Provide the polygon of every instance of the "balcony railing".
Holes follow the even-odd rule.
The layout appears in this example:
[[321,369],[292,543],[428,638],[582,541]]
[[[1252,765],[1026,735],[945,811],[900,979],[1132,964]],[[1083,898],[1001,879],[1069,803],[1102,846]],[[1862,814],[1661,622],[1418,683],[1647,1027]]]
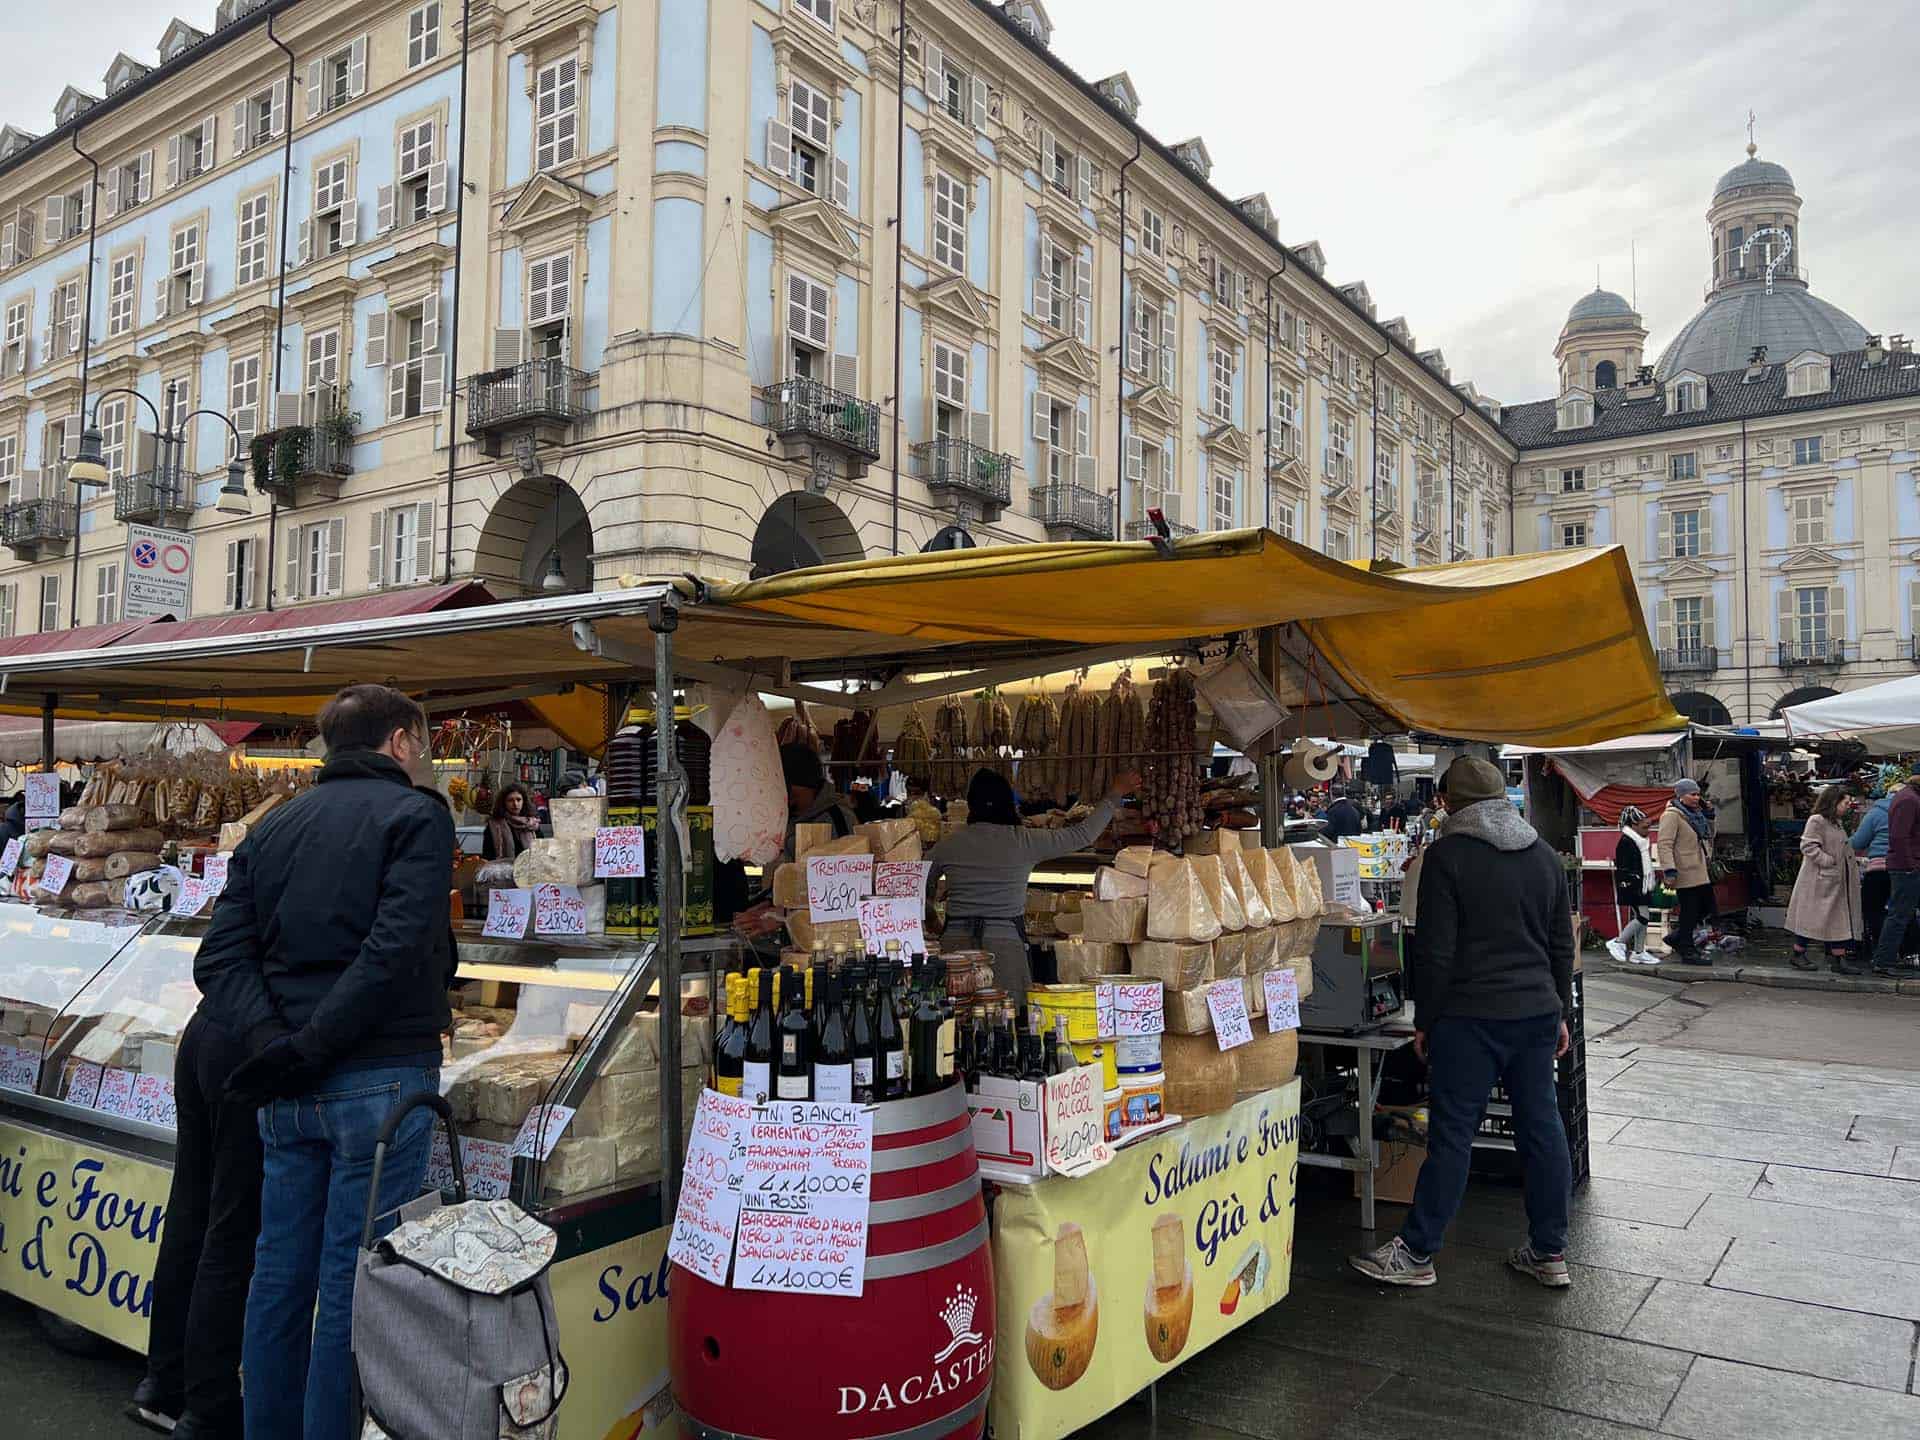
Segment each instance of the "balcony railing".
[[317,481],[331,483],[351,473],[351,435],[335,429],[332,424],[299,425],[261,434],[252,443],[254,487],[287,503],[295,501],[300,485]]
[[991,520],[1011,502],[1011,476],[1013,461],[1011,455],[993,452],[958,437],[940,436],[911,447],[916,470],[935,497],[957,497],[977,503]]
[[513,429],[546,425],[564,428],[587,418],[588,374],[553,358],[541,358],[469,376],[466,432],[477,439]]
[[1660,650],[1658,658],[1662,673],[1712,673],[1717,670],[1718,654],[1716,648],[1705,646],[1681,646]]
[[878,406],[813,379],[793,378],[766,388],[764,395],[770,411],[769,424],[775,434],[781,438],[795,437],[825,443],[872,462],[879,459]]
[[1835,666],[1846,663],[1847,659],[1845,642],[1833,639],[1781,642],[1779,646],[1779,665],[1783,668]]
[[195,508],[191,477],[184,472],[169,469],[146,471],[138,474],[118,477],[114,482],[115,518],[121,522],[162,523],[189,518]]
[[73,539],[77,526],[77,511],[73,501],[57,498],[39,498],[8,503],[0,513],[0,542],[10,549],[30,555],[47,545],[63,545]]
[[[1125,531],[1125,538],[1129,540],[1139,540],[1151,538],[1157,533],[1151,521],[1144,519],[1128,521]],[[1167,525],[1172,538],[1177,539],[1194,535],[1198,533],[1195,527],[1167,518]]]
[[1048,531],[1051,538],[1105,540],[1114,539],[1114,503],[1112,498],[1085,487],[1065,482],[1053,482],[1032,488],[1030,498],[1034,516]]
[[1906,638],[1900,643],[1899,656],[1920,665],[1920,636]]

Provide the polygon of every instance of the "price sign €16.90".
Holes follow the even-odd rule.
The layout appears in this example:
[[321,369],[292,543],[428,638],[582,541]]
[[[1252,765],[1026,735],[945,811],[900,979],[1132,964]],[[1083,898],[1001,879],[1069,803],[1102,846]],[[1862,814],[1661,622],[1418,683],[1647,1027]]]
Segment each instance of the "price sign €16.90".
[[807,857],[807,876],[809,919],[815,924],[843,921],[858,921],[860,901],[873,895],[874,861],[872,855],[816,856]]

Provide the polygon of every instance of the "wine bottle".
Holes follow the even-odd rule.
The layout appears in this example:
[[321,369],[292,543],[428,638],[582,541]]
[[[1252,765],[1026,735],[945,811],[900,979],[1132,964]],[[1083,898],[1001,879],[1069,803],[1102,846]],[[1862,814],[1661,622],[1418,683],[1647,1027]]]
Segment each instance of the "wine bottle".
[[806,1007],[805,986],[799,975],[789,971],[783,986],[786,997],[779,1020],[774,1077],[776,1099],[788,1101],[811,1099],[811,1021]]
[[906,1096],[906,1045],[895,1004],[893,989],[895,964],[885,960],[878,981],[874,1009],[875,1051],[875,1100],[895,1100]]
[[975,1081],[974,1018],[971,1008],[956,1017],[955,1068],[966,1088],[972,1088]]
[[915,961],[916,994],[910,1029],[911,1095],[918,1096],[934,1093],[944,1084],[940,1073],[941,1055],[941,1034],[944,1018],[941,1008],[934,1000],[931,987],[925,984],[925,964]]
[[850,1040],[852,1067],[853,1098],[857,1103],[872,1104],[877,1098],[875,1087],[876,1042],[872,1001],[867,992],[867,968],[857,964],[851,967],[846,1008],[850,1011]]
[[812,987],[809,998],[813,1038],[816,1048],[824,1028],[829,1001],[826,991],[826,981],[836,968],[828,965],[826,947],[816,947],[813,956]]
[[727,976],[726,980],[728,1024],[724,1034],[716,1039],[714,1069],[716,1090],[723,1094],[738,1097],[742,1094],[747,1035],[746,1014],[746,979],[741,976]]
[[813,1098],[818,1101],[850,1101],[854,1098],[852,1053],[844,1001],[842,980],[838,973],[829,972],[824,982],[825,1004],[825,1019],[820,1028],[814,1061]]
[[748,1032],[743,1063],[742,1096],[756,1105],[773,1096],[772,1063],[775,1046],[775,1031],[773,1011],[773,973],[769,967],[749,971],[751,986],[758,994],[757,1004]]
[[1068,1019],[1064,1014],[1057,1017],[1047,1073],[1051,1075],[1061,1074],[1074,1068],[1078,1062],[1072,1048],[1069,1036]]
[[1018,1078],[1027,1081],[1036,1081],[1044,1078],[1045,1067],[1040,1038],[1034,1031],[1032,1020],[1034,1009],[1030,1006],[1023,1005],[1018,1008],[1016,1023]]
[[1000,1078],[1019,1079],[1018,1049],[1013,1017],[1013,1008],[1010,1002],[1002,1005],[994,1027],[991,1073]]
[[932,988],[931,999],[940,1016],[940,1023],[936,1038],[938,1049],[936,1065],[940,1088],[951,1084],[958,1070],[958,1025],[954,1006],[948,992],[945,960],[935,956],[929,963],[929,983]]

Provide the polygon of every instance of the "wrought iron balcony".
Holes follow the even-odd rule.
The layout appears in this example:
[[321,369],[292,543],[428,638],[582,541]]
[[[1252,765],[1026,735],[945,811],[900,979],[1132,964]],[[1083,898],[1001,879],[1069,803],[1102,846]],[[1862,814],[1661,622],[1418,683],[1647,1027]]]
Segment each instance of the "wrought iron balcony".
[[936,499],[946,497],[979,506],[986,521],[993,521],[1011,502],[1012,455],[993,452],[958,437],[938,436],[911,448],[916,470]]
[[118,521],[162,525],[188,519],[195,509],[191,476],[175,469],[156,469],[118,478],[114,481],[115,517]]
[[1718,669],[1718,651],[1711,646],[1680,646],[1661,650],[1658,656],[1660,669],[1664,673],[1710,674]]
[[1113,498],[1086,487],[1066,482],[1056,481],[1031,488],[1030,495],[1033,515],[1045,528],[1051,541],[1085,540],[1112,540],[1115,534]]
[[1838,666],[1847,662],[1845,642],[1837,639],[1822,639],[1813,641],[1780,642],[1778,662],[1781,668],[1820,667]]
[[792,378],[766,388],[762,393],[768,409],[768,423],[776,437],[787,444],[786,459],[810,459],[815,448],[823,446],[846,455],[853,479],[864,475],[868,466],[879,459],[879,415],[877,405],[813,379]]
[[564,440],[566,430],[588,417],[588,374],[553,358],[539,358],[469,376],[466,430],[490,457],[500,456],[506,436],[531,430],[551,444]]
[[60,498],[39,498],[8,503],[0,513],[0,541],[22,559],[34,559],[44,550],[62,549],[74,539],[77,527],[77,508],[72,501]]
[[[1157,532],[1151,521],[1144,519],[1137,519],[1128,522],[1125,531],[1125,538],[1129,540],[1140,540],[1152,538]],[[1198,533],[1195,527],[1167,517],[1167,526],[1172,538],[1179,539],[1194,535]]]
[[352,431],[330,420],[324,423],[292,425],[257,436],[251,446],[252,471],[255,488],[278,499],[282,504],[295,504],[302,498],[337,498],[341,478],[351,473]]

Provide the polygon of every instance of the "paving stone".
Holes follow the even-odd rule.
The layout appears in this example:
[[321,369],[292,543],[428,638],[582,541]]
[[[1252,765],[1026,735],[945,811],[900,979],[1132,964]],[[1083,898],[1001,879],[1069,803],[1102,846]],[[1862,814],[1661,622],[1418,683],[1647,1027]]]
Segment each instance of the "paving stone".
[[[1260,1437],[1316,1436],[1326,1434],[1363,1400],[1393,1378],[1392,1369],[1348,1359],[1339,1359],[1264,1342],[1244,1329],[1197,1355],[1159,1383],[1159,1410],[1189,1422],[1221,1426],[1236,1434]],[[1180,1435],[1182,1431],[1162,1429],[1160,1435]]]
[[1920,1145],[1920,1118],[1861,1113],[1854,1119],[1850,1133],[1863,1140],[1906,1146]]
[[[1075,1440],[1240,1440],[1244,1436],[1258,1432],[1222,1428],[1218,1425],[1192,1420],[1169,1411],[1164,1399],[1165,1384],[1157,1419],[1143,1398],[1137,1398],[1075,1434]],[[1248,1418],[1238,1407],[1225,1411],[1225,1418],[1239,1419]],[[1301,1431],[1304,1440],[1312,1440],[1324,1431]]]
[[[1625,1076],[1622,1080],[1589,1092],[1589,1113],[1637,1116],[1792,1134],[1845,1138],[1856,1122],[1851,1108],[1797,1104],[1753,1104],[1660,1094],[1639,1089]],[[1881,1136],[1866,1135],[1870,1139],[1885,1139]]]
[[1574,1207],[1580,1213],[1683,1228],[1708,1197],[1709,1191],[1681,1189],[1596,1176],[1574,1194]]
[[1733,1069],[1792,1075],[1818,1073],[1823,1067],[1816,1062],[1749,1056],[1664,1044],[1641,1045],[1638,1058],[1648,1063],[1714,1069]]
[[1920,1218],[1920,1181],[1857,1175],[1783,1165],[1767,1165],[1765,1174],[1752,1191],[1752,1198],[1787,1203],[1863,1212],[1883,1217]]
[[1587,1063],[1588,1084],[1590,1088],[1602,1084],[1631,1069],[1638,1061],[1633,1057],[1618,1058],[1596,1057],[1590,1054]]
[[1762,1072],[1704,1068],[1637,1059],[1630,1076],[1633,1089],[1676,1095],[1759,1104],[1791,1103],[1802,1107],[1851,1108],[1855,1113],[1900,1114],[1915,1102],[1912,1087],[1850,1081],[1825,1069],[1791,1079]]
[[1621,1440],[1656,1435],[1655,1431],[1422,1379],[1397,1376],[1370,1397],[1330,1434],[1329,1440],[1484,1440],[1490,1436],[1525,1437],[1529,1440]]
[[[1574,1262],[1647,1277],[1705,1282],[1720,1262],[1733,1232],[1720,1233],[1623,1220],[1591,1214],[1576,1207],[1570,1224],[1568,1254]],[[1448,1242],[1503,1249],[1517,1243],[1515,1224],[1469,1206],[1456,1221]]]
[[1893,1146],[1857,1140],[1829,1140],[1775,1135],[1759,1131],[1637,1117],[1610,1141],[1613,1145],[1750,1161],[1774,1163],[1885,1176],[1893,1159]]
[[1750,1192],[1766,1167],[1763,1163],[1642,1149],[1622,1144],[1590,1145],[1593,1176],[1635,1181],[1645,1184],[1744,1195]]
[[1695,1440],[1777,1440],[1784,1436],[1826,1437],[1845,1436],[1850,1440],[1910,1440],[1920,1432],[1920,1399],[1865,1387],[1703,1357],[1694,1364],[1662,1424],[1663,1433]]
[[1873,1257],[1838,1254],[1801,1245],[1738,1237],[1709,1283],[1716,1289],[1733,1290],[1858,1312],[1920,1321],[1920,1265],[1887,1258],[1884,1253]]
[[1661,1281],[1629,1325],[1625,1337],[1715,1356],[1905,1392],[1913,1345],[1913,1326],[1904,1320],[1848,1312],[1793,1301],[1699,1285]]
[[1868,1257],[1920,1253],[1920,1220],[1813,1206],[1713,1195],[1688,1224],[1687,1232],[1693,1234],[1780,1242],[1809,1250]]
[[1589,1135],[1590,1143],[1606,1143],[1610,1141],[1633,1120],[1632,1116],[1603,1114],[1594,1112],[1589,1109]]
[[1894,1177],[1915,1180],[1920,1180],[1920,1146],[1901,1146],[1896,1149],[1889,1173]]

